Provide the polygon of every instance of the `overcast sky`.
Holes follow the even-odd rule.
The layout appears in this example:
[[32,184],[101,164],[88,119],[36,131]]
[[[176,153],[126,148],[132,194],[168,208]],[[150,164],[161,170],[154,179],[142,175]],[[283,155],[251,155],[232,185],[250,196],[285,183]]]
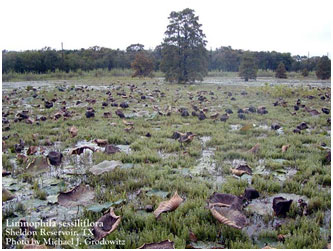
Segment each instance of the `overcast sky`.
[[301,55],[320,56],[328,54],[331,58],[331,27],[332,5],[330,0],[315,0],[311,1],[283,0],[191,0],[100,0],[86,1],[64,0],[0,0],[1,14],[1,49],[14,50],[40,49],[47,46],[57,49],[61,48],[62,41],[65,49],[75,49],[86,48],[96,45],[116,49],[125,49],[129,44],[140,43],[144,45],[146,49],[153,48],[162,42],[168,21],[168,17],[171,11],[179,11],[188,7],[194,9],[208,41],[207,49],[230,45],[232,48],[245,50],[289,52]]

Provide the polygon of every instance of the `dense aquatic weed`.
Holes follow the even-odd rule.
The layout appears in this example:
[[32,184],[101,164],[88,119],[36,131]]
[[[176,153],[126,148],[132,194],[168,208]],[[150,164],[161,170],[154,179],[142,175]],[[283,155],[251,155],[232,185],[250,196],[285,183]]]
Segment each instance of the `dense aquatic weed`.
[[[309,100],[305,97],[329,91],[294,87],[295,96],[284,98],[289,107],[274,106],[278,89],[252,87],[208,85],[199,85],[183,86],[148,82],[144,85],[136,80],[116,81],[103,79],[105,88],[85,88],[78,82],[64,84],[65,92],[61,92],[52,85],[38,90],[39,98],[27,99],[32,93],[20,88],[9,100],[21,99],[31,106],[29,115],[33,118],[45,115],[47,121],[36,120],[34,124],[28,124],[23,121],[14,123],[15,115],[23,109],[23,103],[14,104],[3,102],[3,111],[9,110],[10,131],[3,131],[5,145],[3,156],[3,167],[12,173],[10,177],[27,187],[26,192],[16,184],[4,184],[5,188],[16,194],[29,193],[33,196],[32,184],[38,179],[39,190],[47,192],[47,204],[51,196],[68,191],[83,181],[92,186],[96,194],[93,206],[124,201],[115,205],[115,214],[122,216],[122,223],[106,239],[127,239],[124,246],[106,244],[105,248],[137,248],[145,243],[156,243],[169,239],[174,242],[176,248],[184,248],[190,243],[189,232],[193,232],[199,241],[217,243],[227,248],[260,248],[265,238],[276,240],[274,234],[285,235],[285,242],[270,243],[272,247],[285,248],[324,247],[329,239],[323,231],[330,228],[326,211],[331,206],[330,191],[331,170],[329,165],[322,162],[325,152],[317,147],[323,145],[330,147],[330,127],[327,123],[328,115],[322,113],[313,117],[301,108],[294,116],[290,112],[299,95],[303,103],[318,111],[330,105],[330,100],[323,101],[318,98]],[[282,192],[309,197],[307,215],[302,215],[296,204],[292,204],[285,221],[278,229],[269,230],[269,224],[276,219],[272,216],[265,216],[259,221],[263,226],[259,241],[251,234],[219,224],[207,210],[205,199],[215,191],[240,196],[249,185],[248,181],[232,176],[230,169],[234,160],[245,160],[253,171],[251,185],[264,199]],[[61,151],[64,155],[63,165],[47,170],[48,177],[42,185],[40,178],[26,172],[27,163],[17,159],[14,149],[21,138],[25,143],[24,155],[29,146],[39,146],[39,151],[27,159],[46,155],[50,151]],[[120,103],[124,101],[116,92],[125,92],[133,97],[126,100],[130,106],[123,114],[134,114],[143,111],[154,115],[154,105],[163,110],[170,105],[171,114],[126,118],[126,122],[134,122],[134,130],[125,133],[123,121],[114,114],[116,107],[107,106],[103,109],[101,104],[109,98],[108,89],[114,101]],[[171,199],[153,195],[147,191],[160,191],[171,194],[176,190],[185,200],[174,212],[163,214],[158,222],[151,212],[137,210],[148,205],[157,206],[160,202]],[[109,156],[102,151],[91,152],[87,150],[79,156],[68,157],[67,150],[79,147],[78,143],[92,143],[95,139],[105,139],[110,144],[121,145],[132,151],[121,151]],[[89,168],[107,160],[133,164],[127,168],[117,168],[98,177],[88,172]],[[196,116],[181,117],[178,108],[185,107],[192,113],[192,102],[202,109],[208,109],[205,120],[198,120]],[[174,131],[192,132],[198,135],[191,143],[183,146],[171,137]],[[268,113],[263,115],[256,113],[245,113],[246,120],[239,120],[237,110],[252,107],[266,106]],[[105,213],[89,211],[86,207],[77,217],[87,218],[94,222]],[[64,121],[64,116],[54,121],[53,116],[61,109],[64,100],[69,111],[74,115]],[[11,205],[21,216],[30,213],[31,198],[29,196],[26,211],[15,209],[23,201],[12,200]],[[209,118],[217,112],[224,114],[226,109],[234,110],[226,122]],[[207,169],[199,174],[191,173],[207,154],[209,150],[209,161],[204,161]],[[285,133],[280,135],[270,128],[272,121],[279,122]],[[303,121],[309,125],[309,130],[302,130],[299,135],[292,132]],[[52,108],[45,110],[41,97],[47,100],[57,99]],[[95,118],[85,118],[85,112],[89,105],[95,110]],[[73,139],[67,130],[73,125],[79,130]],[[63,185],[54,185],[50,178],[62,179]],[[259,143],[261,148],[254,154],[248,150]],[[142,100],[139,91],[155,99]],[[232,130],[231,125],[240,125],[247,130]],[[207,98],[207,102],[198,102],[199,93]],[[261,166],[267,174],[255,173]],[[166,93],[165,97],[153,91],[156,89]],[[14,219],[12,213],[5,213],[7,219]],[[227,93],[232,92],[235,102],[229,99]],[[290,145],[287,151],[282,152],[282,145]],[[135,84],[138,88],[131,93],[131,84]],[[282,173],[286,178],[281,180],[276,173]],[[104,112],[109,112],[113,117],[104,117]],[[248,95],[239,96],[245,88]],[[3,97],[12,91],[3,90]],[[298,170],[292,176],[288,170]],[[38,206],[42,213],[45,206]],[[194,97],[190,101],[188,91]],[[51,208],[60,207],[52,203]],[[92,82],[102,84],[96,79]],[[82,102],[76,106],[77,99]],[[82,249],[89,246],[81,244]],[[87,102],[94,99],[96,103]],[[217,185],[219,179],[224,181]],[[210,89],[215,95],[209,94]],[[256,126],[244,127],[251,124]]]

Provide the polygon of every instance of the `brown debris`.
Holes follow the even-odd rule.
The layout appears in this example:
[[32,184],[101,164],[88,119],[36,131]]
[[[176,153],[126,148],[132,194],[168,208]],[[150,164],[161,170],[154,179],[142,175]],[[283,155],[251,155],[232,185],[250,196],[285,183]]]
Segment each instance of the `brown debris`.
[[104,152],[108,154],[114,154],[121,151],[120,150],[117,146],[116,146],[112,144],[108,144],[110,145],[106,145],[105,148]]
[[177,140],[181,143],[190,143],[196,135],[191,132],[184,133],[178,132],[174,132],[172,136],[173,139],[179,139]]
[[57,120],[62,117],[62,113],[60,112],[58,112],[54,114],[53,119],[56,120]]
[[245,170],[241,170],[230,168],[231,173],[238,176],[242,176],[243,174],[247,173]]
[[72,154],[76,154],[79,155],[83,153],[85,149],[88,149],[94,152],[95,152],[95,149],[93,147],[87,146],[83,146],[81,147],[75,148],[70,151],[69,154],[74,155]]
[[15,198],[16,196],[6,189],[4,188],[2,188],[2,200],[3,202],[11,200]]
[[121,118],[125,118],[125,116],[123,112],[119,109],[118,108],[115,112],[116,115]]
[[211,119],[217,119],[217,118],[219,115],[218,111],[217,113],[215,113],[211,115],[210,116]]
[[236,168],[235,169],[231,168],[230,167],[230,171],[232,172],[232,174],[238,175],[236,176],[241,176],[246,173],[247,174],[252,175],[252,169],[246,164],[242,164],[240,165]]
[[260,144],[258,142],[256,145],[251,148],[248,152],[255,154],[258,153],[258,152],[260,148]]
[[[27,170],[28,171],[36,173],[44,171],[49,168],[50,164],[48,159],[44,157],[37,157],[33,159],[28,163],[28,164],[26,168]],[[24,159],[23,160],[24,162]]]
[[28,157],[23,154],[17,154],[17,160],[22,160],[23,163],[26,163],[28,159]]
[[240,211],[233,209],[229,206],[211,204],[210,203],[209,208],[214,218],[216,219],[223,224],[239,229],[242,229],[246,224],[246,218]]
[[152,243],[146,244],[146,243],[139,247],[138,249],[172,249],[176,248],[174,246],[174,242],[169,240],[164,240],[166,241],[162,241],[157,243]]
[[96,242],[102,239],[106,236],[115,231],[118,226],[119,225],[121,220],[121,216],[116,216],[114,212],[112,207],[111,207],[108,213],[104,215],[100,218],[98,219],[93,228],[93,231]]
[[6,170],[2,169],[2,177],[7,176],[11,174],[12,173]]
[[286,152],[290,146],[290,144],[286,144],[288,145],[283,145],[282,148],[282,152]]
[[176,191],[173,196],[170,200],[161,202],[158,207],[154,212],[154,215],[157,219],[159,217],[161,213],[166,212],[170,212],[176,210],[178,207],[183,201],[183,199],[178,195],[177,191]]
[[52,151],[48,153],[47,157],[50,162],[51,165],[55,165],[56,166],[60,165],[63,157],[63,154],[59,152],[53,151]]
[[135,124],[133,122],[129,122],[124,119],[122,120],[124,124],[124,125],[128,126],[132,126]]
[[30,146],[27,151],[27,155],[32,155],[36,153],[38,149],[38,147],[36,146]]
[[256,189],[252,188],[246,188],[244,192],[244,193],[243,197],[247,199],[248,200],[250,200],[258,198],[260,196],[258,191]]
[[95,139],[94,142],[95,143],[99,146],[102,147],[107,145],[108,141],[104,139]]
[[234,195],[228,194],[221,194],[216,192],[208,199],[208,205],[211,212],[214,218],[220,222],[229,226],[239,229],[243,228],[247,223],[246,217],[241,213],[242,203],[242,199]]
[[38,133],[34,133],[36,134],[32,134],[32,137],[34,142],[38,139],[39,135]]
[[189,233],[189,238],[191,242],[197,242],[197,238],[194,233],[190,230]]
[[285,240],[285,236],[283,234],[279,234],[277,237],[279,241],[284,242]]
[[286,200],[285,198],[281,197],[275,197],[273,200],[273,209],[276,216],[285,216],[286,214],[289,210],[293,200]]
[[72,138],[76,136],[77,136],[78,130],[75,126],[73,126],[69,128],[69,133],[70,133]]
[[103,115],[104,118],[112,118],[112,116],[111,112],[104,112]]
[[2,152],[4,152],[6,148],[6,144],[4,140],[2,140]]
[[132,126],[130,126],[124,129],[126,131],[124,132],[129,132],[133,130],[135,128]]

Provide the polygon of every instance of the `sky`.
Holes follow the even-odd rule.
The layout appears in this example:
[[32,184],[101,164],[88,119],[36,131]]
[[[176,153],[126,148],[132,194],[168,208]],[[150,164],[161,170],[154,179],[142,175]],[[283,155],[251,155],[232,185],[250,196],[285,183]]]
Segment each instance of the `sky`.
[[171,11],[180,11],[186,8],[194,9],[207,40],[207,49],[214,49],[223,46],[230,46],[235,49],[258,51],[268,51],[289,52],[293,55],[307,55],[314,56],[331,55],[332,45],[331,41],[332,1],[326,0],[299,1],[295,0],[166,0],[95,0],[91,1],[67,0],[0,0],[1,37],[0,41],[1,49],[16,50],[40,49],[46,46],[59,50],[63,41],[64,49],[73,49],[88,48],[95,45],[114,49],[124,49],[131,44],[140,43],[144,45],[146,49],[153,49],[163,41],[165,31],[168,24],[168,17]]

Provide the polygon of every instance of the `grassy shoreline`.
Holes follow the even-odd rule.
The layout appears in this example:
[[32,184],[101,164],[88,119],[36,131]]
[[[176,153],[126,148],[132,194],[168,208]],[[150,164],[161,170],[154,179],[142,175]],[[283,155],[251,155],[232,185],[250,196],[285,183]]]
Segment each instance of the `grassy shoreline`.
[[[84,79],[85,80],[103,78],[109,78],[126,77],[131,78],[134,70],[128,69],[113,69],[109,71],[106,69],[98,69],[90,71],[83,71],[79,70],[75,72],[70,71],[69,73],[59,71],[51,72],[45,74],[29,73],[21,73],[11,72],[2,74],[2,82],[34,81],[57,80],[80,80]],[[238,72],[209,71],[207,77],[231,78],[235,78],[238,77]],[[308,77],[303,77],[300,72],[287,72],[288,79],[307,80],[317,80],[315,72],[310,72]],[[266,71],[260,69],[257,74],[257,78],[275,78],[275,72],[270,70]],[[164,78],[164,74],[159,71],[153,73],[153,76],[159,78]]]

